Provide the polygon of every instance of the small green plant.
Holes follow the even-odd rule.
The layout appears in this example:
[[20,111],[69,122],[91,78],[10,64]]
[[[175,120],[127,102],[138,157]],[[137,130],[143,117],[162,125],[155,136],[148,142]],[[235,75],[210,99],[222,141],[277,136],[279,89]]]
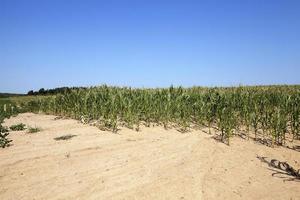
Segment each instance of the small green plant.
[[29,127],[28,129],[28,133],[36,133],[41,131],[41,128],[37,127]]
[[76,136],[78,135],[76,135],[66,134],[68,135],[64,135],[59,137],[54,138],[54,140],[58,140],[56,141],[63,140],[68,140]]
[[8,129],[1,126],[1,123],[0,125],[0,148],[4,148],[10,146],[10,143],[13,141],[11,140],[10,140],[6,137],[9,135],[8,130]]
[[20,131],[25,130],[25,127],[26,125],[22,123],[18,124],[10,126],[10,129],[13,131]]

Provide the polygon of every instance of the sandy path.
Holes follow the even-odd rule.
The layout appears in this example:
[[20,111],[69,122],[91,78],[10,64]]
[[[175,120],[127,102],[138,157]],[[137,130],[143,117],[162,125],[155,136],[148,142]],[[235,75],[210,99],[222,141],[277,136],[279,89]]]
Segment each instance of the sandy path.
[[[214,140],[211,135],[198,131],[183,134],[173,130],[167,131],[160,127],[150,128],[143,128],[141,132],[137,132],[123,128],[119,134],[115,134],[101,131],[95,127],[81,124],[74,120],[54,120],[55,116],[40,115],[25,113],[5,121],[5,126],[22,122],[31,126],[38,126],[42,128],[41,133],[29,134],[24,131],[11,133],[10,137],[13,141],[13,146],[0,150],[0,199],[139,199],[281,199],[300,199],[300,182],[294,181],[283,181],[284,179],[272,176],[273,171],[267,165],[256,158],[257,155],[288,162],[296,168],[300,168],[300,152],[281,147],[271,148],[238,138],[234,138],[230,147]],[[77,136],[67,141],[56,141],[52,138],[72,133]]]

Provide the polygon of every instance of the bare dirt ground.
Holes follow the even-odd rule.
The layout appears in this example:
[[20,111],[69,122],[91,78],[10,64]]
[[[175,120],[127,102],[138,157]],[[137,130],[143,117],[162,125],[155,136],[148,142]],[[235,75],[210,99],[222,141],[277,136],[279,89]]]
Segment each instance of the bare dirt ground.
[[[282,161],[286,161],[296,169],[300,168],[300,152],[284,147],[271,148],[257,143],[236,137],[232,138],[231,147],[215,140],[209,135],[200,130],[187,133],[181,133],[175,130],[165,130],[161,127],[145,128],[138,132],[124,128],[117,134],[101,131],[95,127],[84,125],[74,120],[64,119],[54,120],[55,116],[25,113],[4,121],[7,126],[21,122],[33,127],[37,126],[42,128],[41,132],[29,134],[25,131],[11,132],[10,137],[13,141],[13,145],[8,148],[0,149],[0,199],[6,200],[29,199],[183,199],[220,199],[224,200],[241,199],[254,199],[291,200],[300,199],[300,181],[290,179],[294,177],[283,174],[271,175],[276,171],[283,172],[271,167],[256,156],[267,157],[266,160],[276,159]],[[77,135],[69,140],[56,141],[52,138],[69,134]]]

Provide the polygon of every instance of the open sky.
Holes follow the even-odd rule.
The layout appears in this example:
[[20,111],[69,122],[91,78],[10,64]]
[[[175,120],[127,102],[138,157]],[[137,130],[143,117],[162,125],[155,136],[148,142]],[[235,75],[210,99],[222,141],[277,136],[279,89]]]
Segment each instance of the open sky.
[[261,84],[300,84],[300,0],[294,0],[189,0],[90,0],[0,0],[0,92],[26,92],[31,89],[50,88],[65,86],[85,86],[105,84],[111,85],[141,87],[163,87],[172,85],[194,86],[192,85],[209,86],[256,85]]

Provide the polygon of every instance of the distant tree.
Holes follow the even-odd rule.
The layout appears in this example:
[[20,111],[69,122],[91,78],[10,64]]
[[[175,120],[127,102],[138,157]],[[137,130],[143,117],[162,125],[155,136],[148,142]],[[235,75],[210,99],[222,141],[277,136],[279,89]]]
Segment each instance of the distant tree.
[[46,89],[42,88],[37,91],[33,91],[33,90],[28,91],[27,95],[49,95],[62,94],[70,92],[72,90],[85,90],[89,88],[86,87],[57,87],[59,88],[50,89]]
[[45,90],[46,89],[42,88],[37,92],[40,94],[45,94]]
[[34,91],[33,90],[29,90],[31,91],[28,91],[27,95],[34,95]]

